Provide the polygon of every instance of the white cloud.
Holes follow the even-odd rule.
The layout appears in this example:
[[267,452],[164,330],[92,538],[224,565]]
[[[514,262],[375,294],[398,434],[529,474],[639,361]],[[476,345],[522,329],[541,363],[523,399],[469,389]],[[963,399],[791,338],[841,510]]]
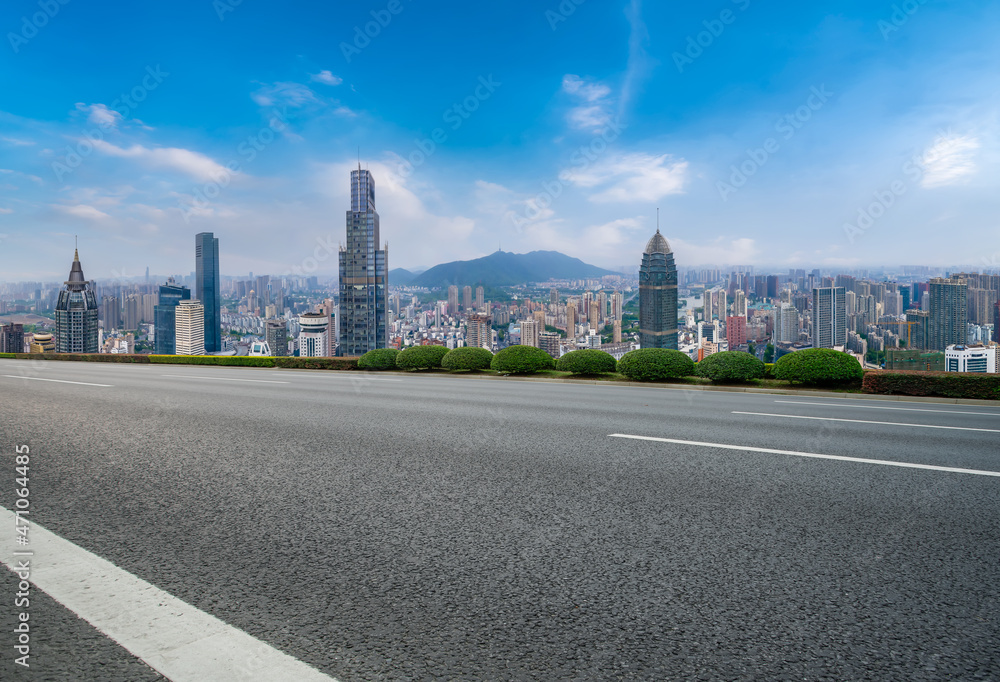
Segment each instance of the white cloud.
[[652,61],[648,55],[646,48],[650,39],[647,27],[642,18],[642,0],[632,0],[626,14],[630,25],[629,54],[626,72],[623,82],[619,106],[619,115],[623,115],[625,109],[631,102],[642,82],[648,75],[652,68]]
[[328,70],[323,70],[316,74],[310,74],[310,80],[328,85],[335,86],[339,85],[343,82],[342,78],[333,74]]
[[55,205],[52,207],[61,212],[74,217],[89,220],[102,221],[111,219],[110,215],[99,210],[92,206],[82,205]]
[[688,174],[688,161],[676,160],[669,154],[657,156],[641,153],[634,153],[601,160],[585,168],[564,170],[559,177],[563,180],[584,188],[601,188],[589,197],[592,202],[632,202],[636,201],[653,202],[669,195],[683,193]]
[[14,138],[0,136],[0,140],[14,146],[31,146],[35,144],[35,142],[31,141]]
[[579,105],[572,107],[567,114],[567,119],[573,128],[584,130],[595,130],[606,126],[611,120],[610,103],[611,88],[601,83],[587,81],[576,75],[570,74],[563,78],[562,87],[563,91],[575,99],[581,101]]
[[721,236],[707,243],[696,243],[677,238],[668,238],[677,261],[688,266],[738,264],[760,262],[761,252],[754,239],[748,238],[731,239]]
[[299,108],[309,104],[319,102],[316,95],[307,85],[291,82],[274,82],[276,83],[262,85],[259,89],[250,94],[255,103],[261,106],[279,106],[284,105]]
[[231,172],[219,163],[200,153],[180,148],[149,148],[136,144],[126,148],[118,147],[103,140],[93,141],[94,148],[110,156],[134,159],[147,166],[158,168],[165,168],[182,172],[204,181],[216,180],[232,176]]
[[13,209],[5,208],[0,208],[0,214],[10,214],[14,212]]
[[954,184],[976,172],[975,153],[980,147],[979,140],[973,136],[942,135],[936,140],[933,146],[924,153],[922,160],[924,172],[921,184],[924,188],[940,187]]
[[88,105],[81,103],[76,103],[76,110],[87,113],[89,122],[94,124],[105,130],[112,129],[116,129],[123,118],[121,114],[113,109],[109,109],[106,105],[99,103]]

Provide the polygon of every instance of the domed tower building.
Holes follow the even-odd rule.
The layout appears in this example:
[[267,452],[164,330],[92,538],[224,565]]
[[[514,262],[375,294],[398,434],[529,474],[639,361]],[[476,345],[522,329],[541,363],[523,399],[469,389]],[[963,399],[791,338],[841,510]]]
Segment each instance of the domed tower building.
[[56,329],[55,350],[59,353],[98,353],[98,307],[92,283],[85,280],[77,250],[76,250],[68,279],[65,283],[65,289],[60,292],[55,312]]
[[667,241],[657,228],[656,234],[648,241],[643,255],[639,278],[639,322],[640,344],[641,348],[653,348],[678,349],[678,275],[672,252]]

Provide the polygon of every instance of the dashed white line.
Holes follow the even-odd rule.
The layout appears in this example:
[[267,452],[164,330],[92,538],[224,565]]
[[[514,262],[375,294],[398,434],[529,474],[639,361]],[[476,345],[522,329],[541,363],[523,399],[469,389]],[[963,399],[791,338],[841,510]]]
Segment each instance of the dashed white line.
[[1000,477],[1000,472],[969,469],[865,458],[860,458],[764,448],[664,438],[622,434],[610,434],[608,437],[668,443],[720,449],[783,455],[788,456],[870,464],[895,467],[994,477]]
[[35,377],[31,377],[16,375],[0,375],[9,378],[60,383],[79,385],[101,387],[114,387],[111,385],[63,380],[50,379]]
[[796,415],[751,412],[733,411],[732,414],[775,417],[780,418],[800,419],[854,423],[909,427],[954,430],[1000,433],[1000,429],[992,429],[936,425],[905,423],[900,423],[850,419]]
[[986,416],[1000,417],[1000,412],[973,412],[954,410],[941,410],[895,407],[864,405],[822,403],[781,400],[774,400],[775,403],[791,404],[805,406],[825,406],[856,409],[870,409],[921,412]]
[[278,384],[286,384],[291,383],[286,381],[259,380],[247,379],[241,379],[217,377],[211,377],[192,375],[161,375],[162,377],[183,378],[196,379],[241,382],[263,383]]
[[[30,581],[39,589],[85,620],[173,682],[199,682],[203,680],[233,680],[266,679],[314,682],[337,682],[333,678],[202,611],[118,567],[112,563],[32,523],[29,560]],[[13,532],[0,533],[0,558],[12,571],[23,557],[11,558],[16,549]],[[9,510],[0,506],[0,528],[14,528],[15,514]]]

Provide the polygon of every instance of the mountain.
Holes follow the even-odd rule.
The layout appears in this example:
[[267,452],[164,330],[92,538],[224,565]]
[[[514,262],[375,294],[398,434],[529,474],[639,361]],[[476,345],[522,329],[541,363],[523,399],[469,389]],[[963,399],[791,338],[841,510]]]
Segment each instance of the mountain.
[[[411,281],[411,285],[431,288],[452,285],[514,286],[531,282],[542,282],[551,279],[579,279],[594,278],[618,273],[587,264],[580,260],[554,251],[536,251],[525,254],[498,251],[485,257],[468,261],[457,261],[438,265],[417,276]],[[393,280],[390,274],[390,284],[399,284]]]
[[409,286],[413,280],[419,274],[402,268],[397,268],[389,271],[389,282],[394,286]]

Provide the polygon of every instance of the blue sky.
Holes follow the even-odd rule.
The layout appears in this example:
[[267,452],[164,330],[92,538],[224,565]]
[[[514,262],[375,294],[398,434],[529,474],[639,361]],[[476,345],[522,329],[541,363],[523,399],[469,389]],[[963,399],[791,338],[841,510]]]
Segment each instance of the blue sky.
[[0,13],[0,280],[64,278],[77,234],[88,278],[193,270],[193,234],[210,230],[220,237],[224,273],[333,274],[349,201],[349,171],[360,160],[375,176],[383,240],[388,241],[390,266],[417,268],[494,252],[554,249],[606,267],[633,265],[659,222],[681,265],[850,268],[887,264],[1000,266],[998,129],[1000,5],[985,1],[803,3],[793,11],[755,0],[686,3],[631,0],[540,2],[426,3],[415,0],[339,3],[210,0],[145,3],[13,0]]

